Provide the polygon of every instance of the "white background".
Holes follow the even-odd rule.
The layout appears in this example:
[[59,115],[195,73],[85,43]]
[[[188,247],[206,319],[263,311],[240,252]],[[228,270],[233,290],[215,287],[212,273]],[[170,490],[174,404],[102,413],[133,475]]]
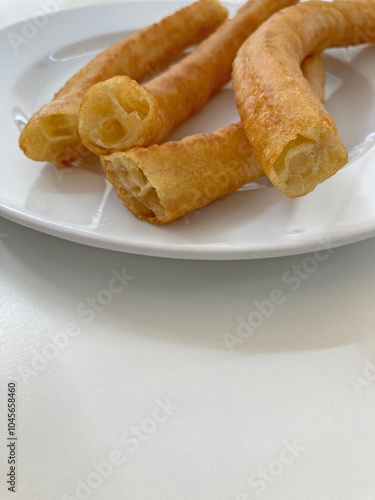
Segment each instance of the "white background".
[[[80,482],[95,481],[95,464],[104,463],[116,450],[122,453],[123,464],[114,467],[93,491],[81,491],[81,498],[120,500],[264,499],[269,500],[373,500],[375,496],[375,239],[336,249],[322,262],[293,291],[282,276],[294,267],[311,263],[314,255],[253,261],[225,262],[179,261],[141,257],[100,250],[56,239],[0,219],[0,322],[1,326],[0,405],[0,499],[47,500],[78,498],[76,488]],[[6,383],[12,379],[18,383],[18,482],[16,495],[6,490]],[[286,299],[249,337],[230,351],[225,342],[225,333],[235,335],[239,324],[255,309],[254,301],[263,302],[278,288]],[[0,0],[1,27],[33,15],[39,4],[35,0]],[[89,298],[104,297],[115,273],[124,271],[129,278],[127,285],[100,311],[83,316]],[[120,439],[134,426],[155,426],[134,451]],[[164,422],[149,423],[157,405],[169,398],[175,408]],[[279,461],[293,442],[301,450],[284,465]],[[247,478],[262,475],[262,469],[271,470],[258,488],[250,485]],[[79,326],[79,334],[74,337],[62,334],[73,321]],[[66,2],[66,7],[100,3],[82,0]],[[58,353],[47,349],[58,335],[61,343]],[[45,355],[52,352],[53,359],[46,360]]]

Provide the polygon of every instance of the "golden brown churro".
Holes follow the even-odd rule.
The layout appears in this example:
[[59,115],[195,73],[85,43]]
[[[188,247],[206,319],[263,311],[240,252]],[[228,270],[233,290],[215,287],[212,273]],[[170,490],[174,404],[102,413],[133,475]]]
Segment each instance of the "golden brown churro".
[[49,161],[60,167],[68,166],[82,155],[85,149],[78,135],[78,114],[83,95],[94,84],[117,75],[128,75],[135,80],[139,81],[175,57],[188,46],[198,43],[207,37],[227,18],[228,10],[217,0],[200,0],[180,10],[156,24],[144,28],[125,39],[119,41],[98,55],[67,82],[51,101],[34,114],[20,135],[20,147],[29,158],[40,161]]
[[258,29],[245,43],[240,50],[234,64],[233,80],[236,99],[244,129],[263,169],[273,184],[291,198],[302,196],[312,191],[316,186],[336,173],[347,161],[348,156],[332,118],[317,98],[313,95],[300,70],[300,63],[307,54],[323,50],[328,47],[344,46],[375,41],[375,1],[355,2],[349,0],[330,3],[315,1],[306,2],[279,12]]
[[116,77],[94,86],[86,93],[81,106],[79,121],[79,132],[84,145],[97,154],[107,155],[115,151],[125,151],[135,146],[147,146],[158,142],[165,138],[174,127],[203,107],[209,99],[223,87],[230,79],[233,60],[240,46],[252,32],[275,12],[294,3],[298,0],[251,0],[241,8],[233,19],[227,21],[191,54],[158,77],[141,86],[129,78],[123,77]]
[[[197,134],[176,142],[170,142],[160,145],[154,145],[147,148],[135,148],[125,153],[117,153],[101,158],[103,168],[109,181],[114,185],[117,194],[124,204],[137,218],[156,224],[164,224],[211,203],[216,200],[232,193],[244,185],[264,175],[262,170],[244,132],[241,124],[225,126],[212,134]],[[313,91],[320,99],[324,100],[324,68],[321,56],[307,57],[302,66],[302,70]]]

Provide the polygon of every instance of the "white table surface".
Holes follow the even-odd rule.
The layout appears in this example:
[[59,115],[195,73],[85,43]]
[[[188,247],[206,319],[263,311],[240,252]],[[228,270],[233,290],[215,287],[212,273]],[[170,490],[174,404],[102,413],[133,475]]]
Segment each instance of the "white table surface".
[[[294,290],[282,280],[284,273],[306,262],[307,255],[255,261],[221,262],[182,261],[142,257],[90,248],[51,237],[0,219],[0,357],[0,499],[69,500],[82,498],[114,500],[198,500],[202,499],[237,500],[375,500],[375,238],[336,249]],[[6,482],[6,388],[9,381],[17,382],[17,493],[8,492]],[[247,338],[228,350],[225,334],[235,335],[240,323],[255,309],[254,301],[263,302],[276,290],[283,290],[285,301]],[[0,26],[34,15],[38,0],[0,0]],[[64,8],[99,3],[88,0],[64,2]],[[105,306],[87,302],[96,297],[109,300]],[[126,275],[123,286],[113,280],[117,273]],[[120,293],[107,294],[113,284]]]

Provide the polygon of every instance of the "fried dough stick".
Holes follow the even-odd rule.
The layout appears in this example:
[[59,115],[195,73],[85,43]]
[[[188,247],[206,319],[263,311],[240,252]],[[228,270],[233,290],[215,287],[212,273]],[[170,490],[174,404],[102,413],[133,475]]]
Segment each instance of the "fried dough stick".
[[57,93],[52,101],[42,107],[40,111],[34,114],[20,135],[20,147],[29,158],[40,161],[49,161],[60,167],[69,166],[87,151],[81,142],[78,133],[78,112],[84,94],[92,85],[117,75],[126,74],[135,80],[139,81],[175,57],[188,46],[198,43],[207,37],[227,18],[228,10],[217,0],[200,0],[180,10],[156,24],[144,28],[125,39],[119,41],[98,55],[68,81],[62,89]]
[[316,186],[336,173],[348,160],[347,152],[340,138],[334,121],[317,98],[313,95],[300,70],[300,63],[307,54],[330,47],[344,46],[375,41],[375,1],[355,2],[347,0],[330,3],[311,1],[291,7],[277,14],[263,25],[245,43],[240,50],[234,64],[233,81],[236,99],[245,133],[264,171],[274,185],[289,197],[293,198],[305,195],[313,190]]
[[157,143],[166,138],[172,129],[203,107],[212,96],[216,93],[230,80],[233,61],[238,50],[242,44],[252,32],[275,12],[294,3],[298,0],[250,0],[241,8],[233,19],[228,20],[212,35],[199,46],[194,52],[159,76],[147,83],[142,87],[128,77],[116,77],[94,86],[85,94],[80,111],[79,124],[79,134],[86,147],[95,153],[101,155],[107,155],[115,151],[125,151],[136,146],[146,146]]
[[[154,145],[147,148],[135,148],[125,153],[117,153],[101,158],[103,168],[109,181],[114,185],[117,195],[135,217],[156,224],[164,224],[211,203],[216,200],[234,192],[242,186],[264,175],[262,170],[244,132],[241,124],[225,126],[212,134],[197,134],[176,142],[170,142],[160,145]],[[324,100],[324,64],[319,54],[305,59],[302,65],[303,72],[313,91],[320,99]]]

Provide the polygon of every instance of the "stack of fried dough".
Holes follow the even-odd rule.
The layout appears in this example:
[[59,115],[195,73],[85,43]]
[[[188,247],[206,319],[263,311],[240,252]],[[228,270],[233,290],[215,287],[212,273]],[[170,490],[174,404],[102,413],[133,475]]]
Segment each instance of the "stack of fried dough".
[[[189,6],[117,43],[97,56],[65,85],[54,98],[32,117],[21,133],[20,146],[27,156],[35,160],[52,162],[59,167],[74,166],[74,162],[88,150],[100,156],[103,169],[126,208],[139,219],[155,224],[164,224],[232,193],[244,185],[264,175],[289,198],[304,196],[343,167],[349,159],[333,119],[324,107],[324,68],[320,53],[327,48],[375,42],[375,0],[338,0],[331,2],[312,0],[295,5],[297,0],[249,0],[232,19],[227,19],[227,9],[217,0],[199,0]],[[201,109],[232,78],[241,121],[208,134],[196,134],[180,141],[163,142],[174,128]],[[195,50],[143,85],[141,80],[172,60],[187,47],[201,42]]]

